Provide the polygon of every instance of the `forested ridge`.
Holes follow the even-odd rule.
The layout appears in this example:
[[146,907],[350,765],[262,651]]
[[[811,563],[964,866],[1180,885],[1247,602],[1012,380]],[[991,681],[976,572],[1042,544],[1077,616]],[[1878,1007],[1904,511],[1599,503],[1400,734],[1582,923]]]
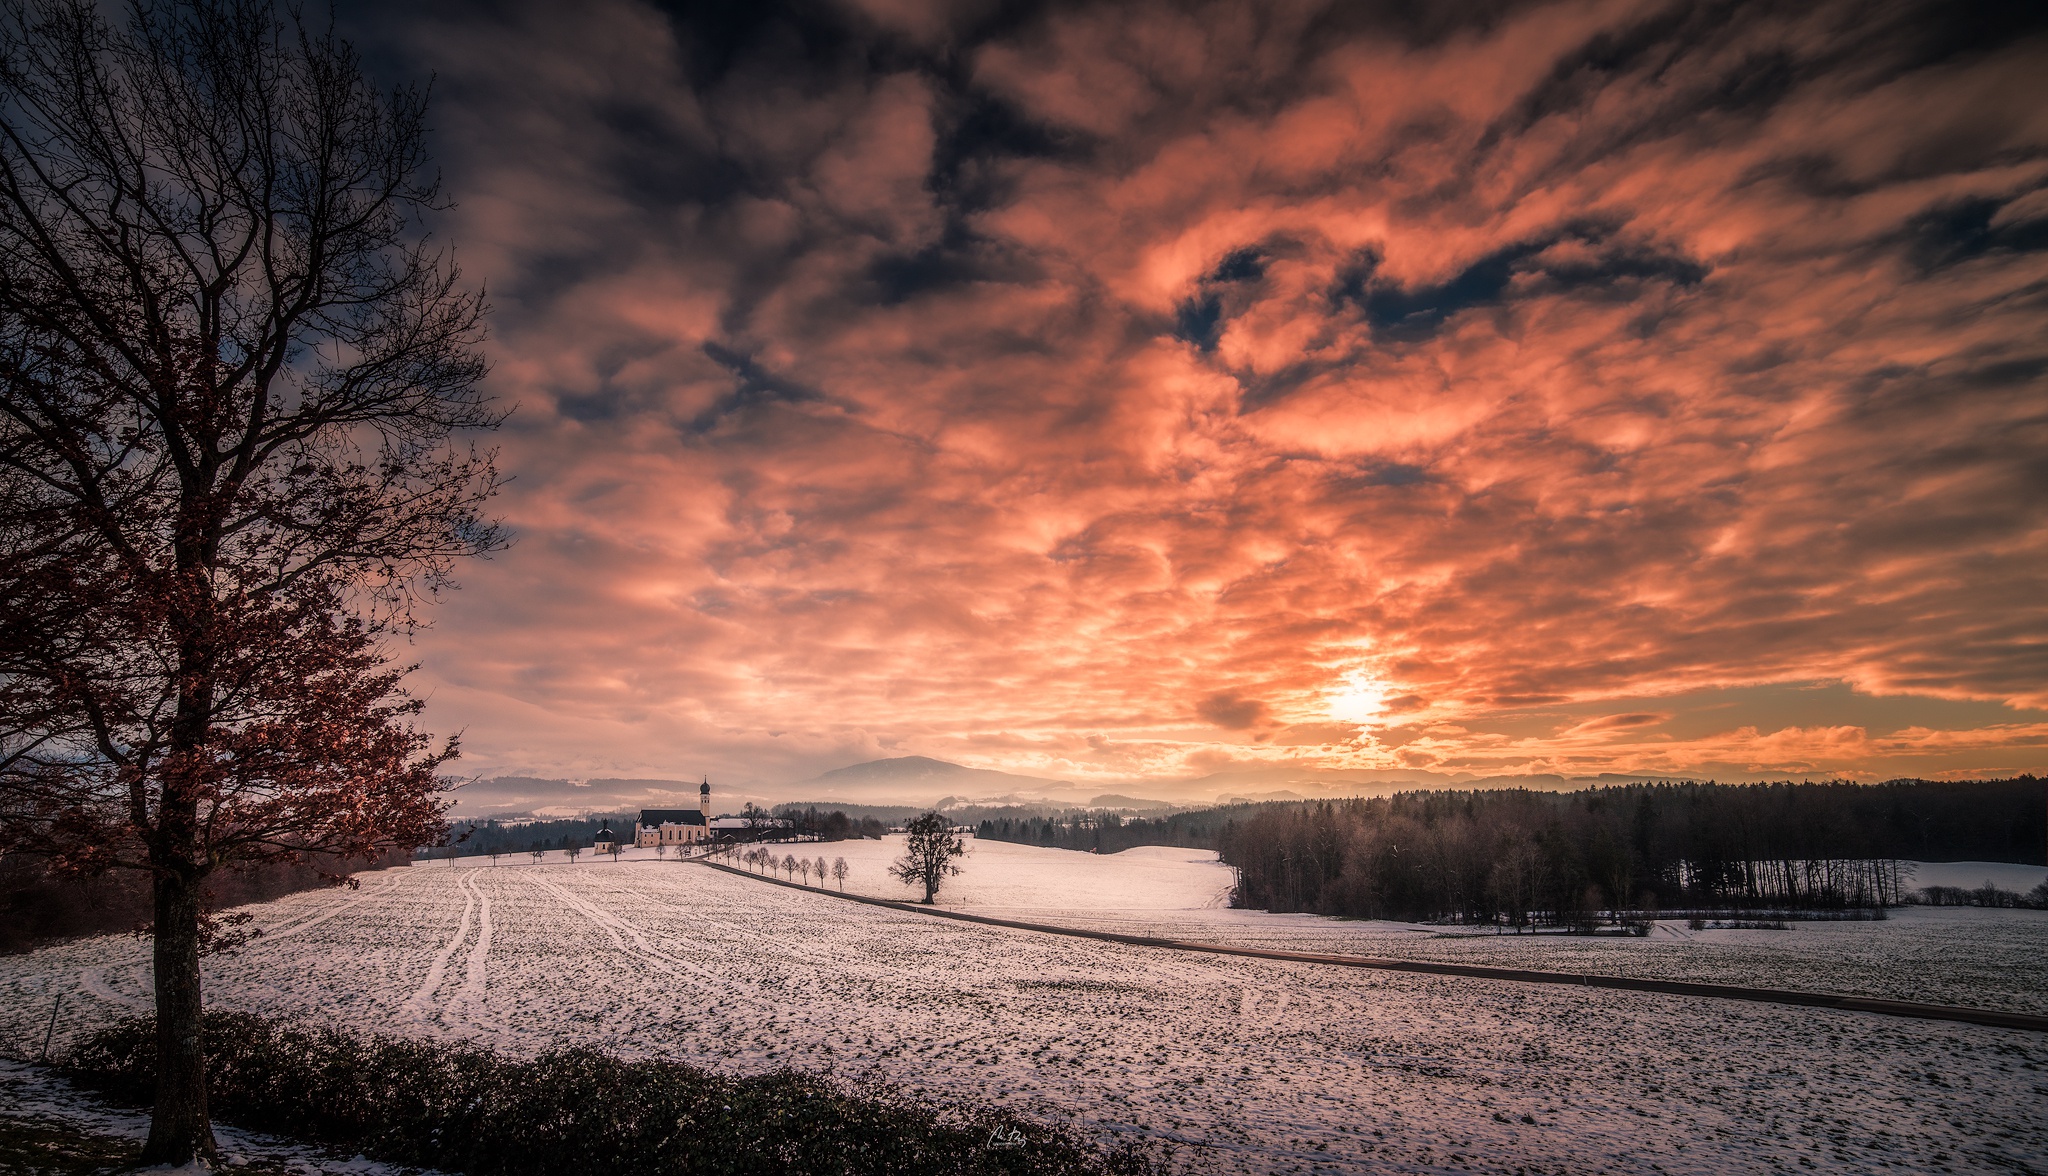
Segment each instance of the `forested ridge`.
[[1896,904],[1912,882],[1897,867],[1898,860],[2048,862],[2048,809],[2042,780],[2024,776],[2005,780],[1952,782],[1901,780],[1871,786],[1841,782],[1727,785],[1710,782],[1635,784],[1566,792],[1515,790],[1431,791],[1368,799],[1275,802],[1186,812],[1159,819],[1127,819],[1106,813],[1033,820],[983,822],[977,833],[984,838],[1103,852],[1150,844],[1213,848],[1239,873],[1238,904],[1246,907],[1364,917],[1451,918],[1510,923],[1578,923],[1612,911],[1760,908],[1838,909]]
[[1112,853],[1137,846],[1160,845],[1215,849],[1220,835],[1232,820],[1241,819],[1257,806],[1239,805],[1171,814],[1160,818],[1127,818],[1115,812],[1077,810],[1063,814],[982,819],[975,829],[978,838],[1098,853]]

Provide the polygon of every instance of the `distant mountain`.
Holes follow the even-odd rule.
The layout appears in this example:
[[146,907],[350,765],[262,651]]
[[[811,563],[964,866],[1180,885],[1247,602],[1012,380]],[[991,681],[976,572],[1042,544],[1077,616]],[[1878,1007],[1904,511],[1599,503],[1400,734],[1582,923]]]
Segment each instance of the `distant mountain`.
[[[1283,765],[1243,766],[1195,778],[1077,782],[965,766],[924,756],[905,756],[848,765],[788,786],[738,787],[713,779],[713,814],[738,812],[746,804],[797,804],[915,811],[935,807],[957,812],[1005,810],[1004,817],[1077,808],[1122,810],[1155,815],[1179,808],[1257,801],[1381,796],[1413,790],[1523,788],[1542,791],[1564,791],[1637,781],[1662,781],[1673,777],[1607,774],[1596,777],[1525,775],[1477,777],[1407,769],[1329,769]],[[698,783],[689,780],[609,778],[578,780],[507,775],[465,783],[452,793],[454,819],[558,819],[636,811],[644,807],[696,807]]]
[[1087,803],[1087,807],[1093,809],[1111,809],[1147,812],[1179,809],[1185,806],[1166,801],[1154,800],[1112,793],[1094,796]]
[[[1564,792],[1636,782],[1673,782],[1681,777],[1604,773],[1598,776],[1569,777],[1553,774],[1530,774],[1475,777],[1467,775],[1455,776],[1423,770],[1397,769],[1346,770],[1262,767],[1219,772],[1180,785],[1195,794],[1212,794],[1218,804],[1290,800],[1388,796],[1396,793],[1427,790],[1473,790],[1524,789],[1543,792]],[[1266,785],[1263,790],[1253,790],[1250,785]]]
[[1255,800],[1315,799],[1363,796],[1381,796],[1403,791],[1461,786],[1449,775],[1425,770],[1397,769],[1332,769],[1287,765],[1262,765],[1228,769],[1201,777],[1154,785],[1147,790],[1189,798],[1182,803],[1233,803]]
[[[695,808],[698,803],[699,782],[658,779],[600,779],[576,780],[508,775],[464,783],[449,794],[454,803],[451,816],[462,819],[507,818],[559,819],[634,811],[644,807]],[[745,803],[764,799],[753,793],[735,793],[714,783],[713,813],[738,811]]]
[[848,765],[787,787],[787,793],[804,798],[800,803],[840,801],[875,804],[937,805],[944,801],[948,807],[992,802],[1021,803],[1048,800],[1078,802],[1083,792],[1071,782],[984,769],[978,769],[921,756],[907,756]]

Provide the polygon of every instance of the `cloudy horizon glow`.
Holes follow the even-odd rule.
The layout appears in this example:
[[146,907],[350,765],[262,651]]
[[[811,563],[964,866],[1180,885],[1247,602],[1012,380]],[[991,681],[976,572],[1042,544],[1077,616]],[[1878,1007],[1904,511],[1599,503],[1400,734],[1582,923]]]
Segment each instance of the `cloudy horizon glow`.
[[894,0],[668,11],[632,0],[377,8],[349,31],[393,70],[436,75],[436,152],[457,207],[438,227],[495,303],[492,389],[519,410],[495,440],[515,481],[500,502],[517,546],[468,570],[415,648],[430,727],[463,731],[468,772],[789,781],[857,760],[912,754],[1075,781],[1183,778],[1242,764],[1427,769],[1452,775],[1954,776],[2048,769],[2048,345],[2048,43],[2023,6],[1495,3],[1423,18],[1394,3],[1012,4]]

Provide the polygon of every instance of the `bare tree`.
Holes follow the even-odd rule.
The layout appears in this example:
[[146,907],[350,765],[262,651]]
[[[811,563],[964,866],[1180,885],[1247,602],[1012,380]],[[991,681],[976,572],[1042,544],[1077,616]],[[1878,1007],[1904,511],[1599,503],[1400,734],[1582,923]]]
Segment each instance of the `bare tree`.
[[542,863],[544,859],[545,849],[539,843],[535,843],[528,851],[533,863],[537,865]]
[[812,868],[818,880],[818,884],[822,887],[829,873],[829,866],[826,860],[821,856],[814,861]]
[[780,864],[784,874],[793,880],[796,872],[797,861],[793,854],[785,854]]
[[844,857],[839,857],[834,860],[832,867],[832,874],[843,893],[845,886],[845,882],[849,874],[849,867]]
[[944,815],[934,811],[911,820],[906,827],[908,838],[904,855],[890,867],[890,874],[908,885],[923,885],[925,892],[924,903],[932,904],[944,878],[961,872],[954,859],[965,854],[965,846]]
[[581,852],[581,848],[572,843],[565,847],[565,853],[567,858],[570,863],[574,863],[578,858]]
[[796,865],[802,876],[805,885],[808,885],[812,869],[812,862],[807,858],[797,860]]
[[656,850],[658,859],[665,859],[669,846],[665,843],[657,843]]
[[494,849],[487,852],[492,865],[495,867],[498,863],[502,851]]
[[349,44],[257,0],[136,0],[116,26],[93,0],[11,0],[0,8],[0,835],[2,848],[48,854],[60,869],[83,873],[124,866],[149,872],[155,898],[156,1102],[143,1162],[180,1165],[215,1154],[205,1099],[200,956],[210,940],[203,885],[214,868],[323,852],[365,857],[390,844],[431,844],[444,836],[438,767],[455,753],[410,727],[420,704],[404,695],[379,640],[449,582],[454,561],[502,545],[480,509],[498,484],[490,457],[458,448],[453,434],[499,421],[479,389],[484,303],[421,233],[419,215],[442,204],[426,163],[422,91],[373,87]]

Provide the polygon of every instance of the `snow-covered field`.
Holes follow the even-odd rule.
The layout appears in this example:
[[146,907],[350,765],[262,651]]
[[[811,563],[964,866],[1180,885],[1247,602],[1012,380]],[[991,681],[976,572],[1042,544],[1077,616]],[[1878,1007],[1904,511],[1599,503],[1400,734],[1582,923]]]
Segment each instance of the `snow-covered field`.
[[[1785,930],[1690,930],[1685,920],[1659,922],[1648,938],[1494,934],[1483,930],[1228,909],[1231,874],[1212,851],[1149,847],[1101,856],[1006,843],[971,841],[961,876],[948,880],[937,905],[992,916],[1125,933],[1244,946],[1848,993],[1882,998],[2048,1013],[2048,911],[1904,907],[1884,922],[1794,922]],[[887,877],[886,865],[901,853],[901,837],[814,847],[850,862],[849,890],[907,901],[923,896]],[[2043,868],[1976,863],[1916,864],[1916,877],[1972,876],[2031,887]]]
[[[2048,1169],[2048,1039],[2039,1034],[1777,1006],[1387,973],[1165,951],[973,925],[840,901],[645,854],[622,861],[427,865],[366,875],[361,891],[301,894],[253,909],[269,934],[242,957],[209,962],[210,997],[220,1006],[318,1018],[366,1030],[473,1038],[522,1055],[573,1041],[751,1071],[781,1065],[883,1075],[942,1098],[983,1100],[1174,1139],[1195,1171],[1728,1172],[1778,1169],[2016,1171]],[[1220,909],[1221,867],[1181,850],[1100,857],[982,843],[945,898],[980,911],[1229,927],[1332,946],[1294,927],[1379,935],[1378,927]],[[12,1041],[37,1040],[56,993],[68,994],[59,1040],[147,999],[147,958],[138,940],[108,936],[0,960],[0,1032]],[[894,847],[874,841],[787,848],[850,860],[849,889],[900,894],[880,873]],[[1884,944],[1917,935],[1916,912],[1887,924],[1834,924]],[[1983,929],[1945,910],[1959,946]],[[1466,945],[1383,925],[1417,943]]]

